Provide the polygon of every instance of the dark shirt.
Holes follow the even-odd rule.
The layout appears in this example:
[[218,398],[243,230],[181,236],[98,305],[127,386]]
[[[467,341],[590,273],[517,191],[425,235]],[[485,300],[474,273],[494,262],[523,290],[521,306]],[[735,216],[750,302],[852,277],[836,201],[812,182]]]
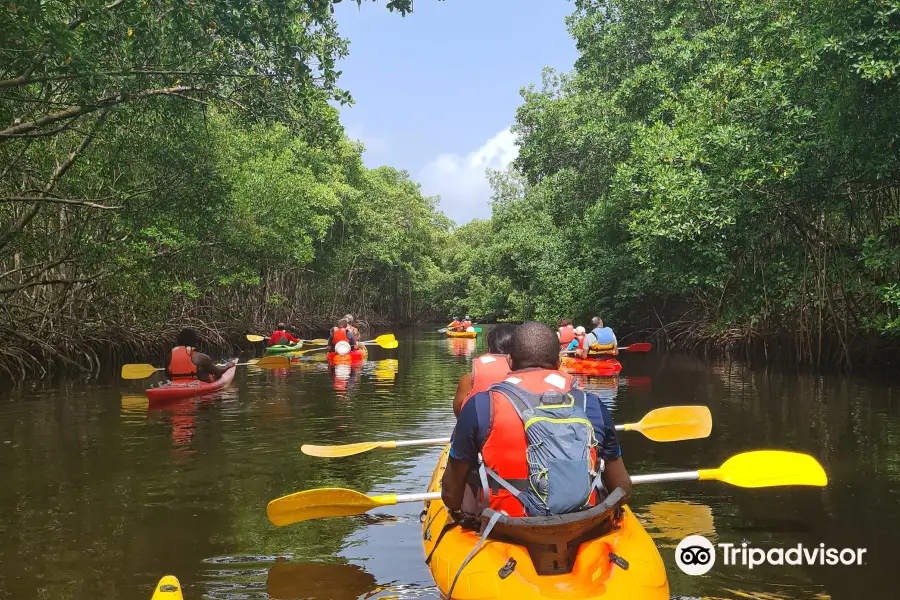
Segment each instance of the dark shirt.
[[[491,400],[489,392],[480,392],[467,401],[460,412],[451,442],[450,456],[456,460],[468,463],[474,467],[478,464],[478,455],[485,443],[489,430],[491,419]],[[621,449],[618,443],[614,422],[608,409],[595,394],[587,392],[586,412],[588,420],[592,423],[598,444],[597,451],[598,457],[606,461],[613,460],[621,456]]]

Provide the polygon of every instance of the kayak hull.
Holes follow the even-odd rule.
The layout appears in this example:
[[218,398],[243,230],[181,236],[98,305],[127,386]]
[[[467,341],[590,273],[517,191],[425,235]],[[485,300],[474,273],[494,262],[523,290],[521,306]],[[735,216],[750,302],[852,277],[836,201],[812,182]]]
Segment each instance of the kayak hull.
[[351,364],[361,362],[367,359],[368,353],[366,346],[362,346],[360,349],[351,351],[347,354],[342,356],[334,352],[329,352],[327,355],[328,364]]
[[168,574],[159,580],[151,600],[183,600],[181,585],[177,578]]
[[224,373],[221,378],[213,382],[209,383],[197,381],[191,381],[183,383],[169,383],[156,387],[147,389],[146,394],[151,404],[167,402],[181,398],[187,398],[201,395],[217,391],[230,385],[234,378],[236,372],[236,368],[231,368]]
[[561,360],[561,369],[569,373],[584,374],[591,374],[595,373],[599,374],[612,375],[622,371],[622,364],[614,358],[583,358],[564,356]]
[[298,344],[296,345],[278,345],[268,346],[266,349],[266,353],[269,355],[275,355],[293,352],[300,350],[302,348],[302,344]]
[[[453,589],[453,600],[533,599],[582,600],[669,600],[669,588],[664,565],[654,542],[627,506],[617,528],[604,536],[583,543],[579,549],[571,573],[563,575],[538,575],[525,548],[515,544],[492,540],[487,541],[466,566]],[[454,526],[442,534],[449,515],[441,501],[426,502],[426,513],[423,525],[423,543],[425,556],[432,556],[428,566],[437,585],[445,598],[460,567],[479,539],[477,533]],[[428,491],[440,491],[440,481],[447,464],[449,447],[442,452]],[[609,553],[614,553],[629,563],[627,571],[610,562]],[[511,559],[516,561],[515,567],[509,576],[502,578],[497,574]]]
[[477,338],[477,332],[457,331],[446,331],[447,337],[454,338]]

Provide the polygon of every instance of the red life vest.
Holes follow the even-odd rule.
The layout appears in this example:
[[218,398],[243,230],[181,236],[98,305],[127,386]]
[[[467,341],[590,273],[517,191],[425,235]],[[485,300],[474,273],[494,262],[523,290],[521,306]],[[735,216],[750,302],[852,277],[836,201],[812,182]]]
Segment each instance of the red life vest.
[[567,347],[569,343],[575,339],[574,328],[571,324],[559,328],[558,331],[560,346],[563,350]]
[[195,351],[192,347],[179,346],[172,349],[168,370],[169,376],[172,380],[179,379],[196,379],[198,371],[197,367],[192,360],[192,356]]
[[[491,392],[491,427],[481,452],[484,464],[511,484],[528,485],[529,469],[526,453],[527,445],[524,424],[510,402],[499,392]],[[571,376],[555,370],[543,369],[527,369],[519,371],[510,372],[504,381],[511,383],[535,394],[542,394],[549,391],[567,393],[574,387],[574,380]],[[511,494],[501,487],[498,491],[491,491],[489,507],[496,511],[505,510],[509,516],[526,516],[522,504]]]
[[281,344],[287,345],[290,341],[287,337],[284,331],[276,330],[270,338],[268,346],[283,345]]
[[448,329],[453,330],[457,330],[461,327],[461,323],[457,320],[455,320],[448,325]]
[[335,328],[332,333],[332,347],[341,341],[349,343],[349,338],[347,334],[348,332],[346,328]]
[[583,335],[577,338],[578,340],[578,344],[577,349],[581,350],[585,348],[585,341],[586,337],[587,336]]
[[505,380],[511,369],[508,355],[492,354],[486,354],[474,359],[472,365],[472,388],[469,394],[462,403],[460,410],[464,406],[468,399],[480,392],[487,391],[491,386]]

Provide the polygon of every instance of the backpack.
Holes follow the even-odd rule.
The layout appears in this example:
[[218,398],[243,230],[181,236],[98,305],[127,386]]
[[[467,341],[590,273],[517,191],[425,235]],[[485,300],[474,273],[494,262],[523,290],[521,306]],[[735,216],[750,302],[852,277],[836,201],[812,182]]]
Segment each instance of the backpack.
[[501,382],[490,387],[489,391],[497,391],[510,402],[523,423],[527,442],[527,460],[529,471],[529,485],[523,490],[517,489],[481,462],[479,473],[483,489],[488,489],[487,478],[493,479],[518,499],[530,516],[560,515],[579,511],[588,506],[593,492],[602,488],[602,463],[595,473],[592,457],[592,449],[598,445],[592,424],[586,416],[587,393],[575,388],[566,393],[551,391],[539,395],[506,382]]

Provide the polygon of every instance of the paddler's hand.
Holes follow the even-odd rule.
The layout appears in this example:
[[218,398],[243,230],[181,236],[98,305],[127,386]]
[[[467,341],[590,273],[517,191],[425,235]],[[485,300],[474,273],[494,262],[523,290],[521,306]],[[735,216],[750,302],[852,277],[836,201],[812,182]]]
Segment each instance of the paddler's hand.
[[227,370],[232,368],[237,364],[235,360],[231,360],[225,365],[225,369]]

